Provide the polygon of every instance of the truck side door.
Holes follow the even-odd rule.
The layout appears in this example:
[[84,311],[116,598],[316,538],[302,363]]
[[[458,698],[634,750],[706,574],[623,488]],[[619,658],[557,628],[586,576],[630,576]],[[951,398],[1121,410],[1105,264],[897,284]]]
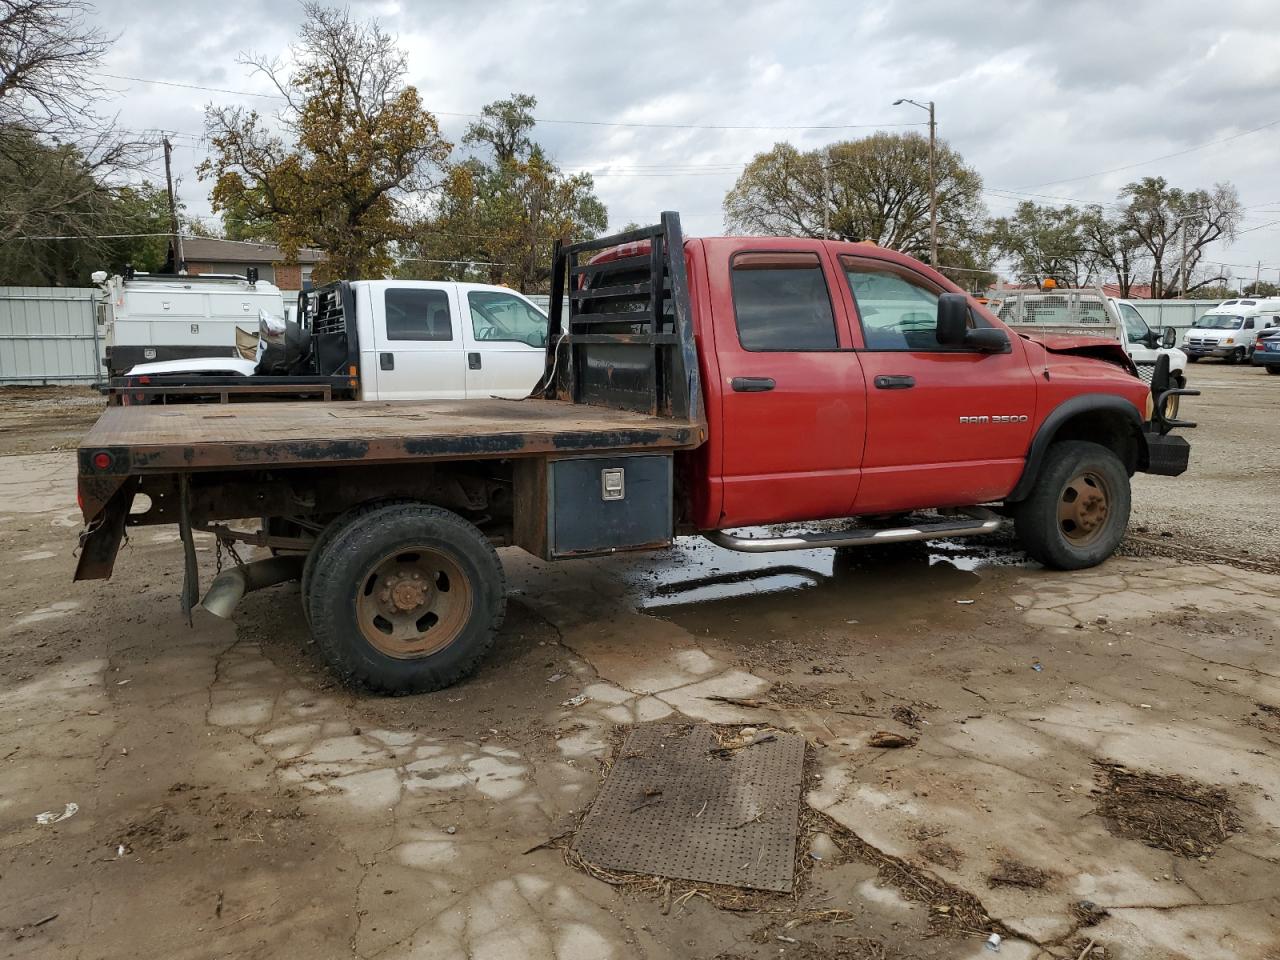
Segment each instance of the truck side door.
[[467,358],[466,391],[468,397],[485,397],[494,396],[517,399],[525,398],[542,377],[545,369],[545,344],[549,319],[531,303],[513,291],[460,286],[458,291]]
[[[936,304],[945,288],[911,266],[867,256],[841,256],[843,292],[856,316],[864,347],[859,355],[867,382],[867,432],[861,484],[855,506],[857,513],[895,512],[915,508],[970,505],[1003,498],[1014,486],[1021,474],[1032,433],[1037,388],[1019,337],[1011,333],[1009,353],[988,353],[940,345],[936,338]],[[974,312],[975,324],[995,325]]]
[[465,367],[458,313],[452,284],[428,285],[417,283],[411,285],[375,284],[370,287],[370,307],[373,315],[377,366],[376,375],[378,399],[461,399],[466,395]]
[[718,409],[707,410],[713,424],[712,442],[721,444],[720,476],[711,480],[721,488],[720,526],[729,526],[847,516],[857,491],[864,433],[865,386],[858,357],[852,350],[846,309],[833,293],[838,278],[816,244],[781,241],[778,252],[762,251],[740,241],[706,241],[715,346],[719,368]]
[[1158,348],[1151,345],[1156,341],[1147,323],[1137,309],[1128,303],[1117,303],[1116,307],[1122,322],[1122,330],[1125,342],[1125,349],[1137,365],[1153,365],[1159,354]]

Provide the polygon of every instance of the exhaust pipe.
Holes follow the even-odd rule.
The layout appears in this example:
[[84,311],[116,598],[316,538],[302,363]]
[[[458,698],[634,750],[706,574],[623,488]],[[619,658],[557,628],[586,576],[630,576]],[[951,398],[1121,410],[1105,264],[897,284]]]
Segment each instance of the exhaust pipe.
[[1005,522],[1000,516],[985,508],[973,507],[957,511],[968,518],[961,520],[946,520],[909,527],[863,530],[827,531],[782,537],[735,537],[723,531],[711,531],[704,534],[704,538],[721,547],[742,552],[759,553],[807,549],[847,547],[862,547],[884,543],[896,543],[925,540],[948,536],[970,536],[996,532]]
[[283,555],[255,561],[226,570],[214,578],[201,603],[202,607],[210,613],[224,619],[229,619],[236,606],[245,594],[270,586],[300,578],[305,557],[301,555]]

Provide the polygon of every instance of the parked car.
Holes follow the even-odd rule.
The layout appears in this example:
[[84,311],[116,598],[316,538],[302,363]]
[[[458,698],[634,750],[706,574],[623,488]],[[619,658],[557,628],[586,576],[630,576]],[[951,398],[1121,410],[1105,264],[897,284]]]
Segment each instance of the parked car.
[[[288,552],[222,571],[204,596],[204,609],[227,617],[246,591],[296,578],[318,651],[341,677],[385,693],[439,689],[470,673],[490,649],[504,614],[507,584],[495,545],[514,545],[548,561],[668,547],[676,536],[702,534],[722,548],[754,553],[873,545],[996,532],[1008,518],[1030,556],[1058,570],[1091,567],[1110,557],[1126,531],[1135,471],[1177,476],[1187,469],[1190,447],[1160,410],[1170,388],[1166,355],[1146,385],[1119,342],[1010,328],[939,272],[905,255],[867,245],[808,238],[724,237],[684,240],[676,213],[663,213],[661,224],[555,248],[545,369],[535,398],[514,402],[480,397],[379,404],[251,403],[240,416],[210,416],[198,407],[109,407],[79,446],[78,495],[84,522],[76,579],[109,578],[127,526],[177,523],[185,554],[182,606],[189,612],[199,595],[193,530]],[[369,309],[355,296],[338,300],[338,311]],[[393,288],[384,283],[368,286],[368,304]],[[409,330],[438,330],[418,317]],[[926,519],[901,520],[913,511],[932,511]],[[854,526],[822,522],[860,517]]]
[[1280,325],[1280,299],[1254,299],[1244,298],[1225,301],[1200,317],[1185,334],[1182,347],[1192,363],[1203,357],[1219,357],[1232,364],[1247,361],[1253,351],[1256,340],[1261,331]]
[[1264,366],[1268,374],[1280,375],[1280,326],[1261,332],[1255,346],[1251,361],[1254,366]]
[[337,282],[300,296],[299,338],[284,357],[243,356],[169,361],[136,365],[109,386],[113,398],[125,404],[210,398],[248,400],[302,395],[361,400],[453,399],[495,396],[518,399],[527,395],[542,373],[548,317],[523,295],[504,287],[472,283],[382,280]]

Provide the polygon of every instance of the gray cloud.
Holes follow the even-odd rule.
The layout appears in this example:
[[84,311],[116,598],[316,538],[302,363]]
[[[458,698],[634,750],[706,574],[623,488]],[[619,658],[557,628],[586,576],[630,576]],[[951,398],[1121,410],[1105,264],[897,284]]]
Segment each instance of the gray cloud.
[[[376,16],[399,37],[409,56],[410,77],[434,110],[466,113],[515,90],[535,93],[544,118],[662,123],[773,125],[919,122],[919,110],[889,106],[898,96],[937,100],[940,131],[995,188],[1109,202],[1124,182],[1158,173],[1188,188],[1231,179],[1248,206],[1280,200],[1273,178],[1280,126],[1166,161],[1084,180],[1079,177],[1239,133],[1280,117],[1280,23],[1269,0],[1237,0],[1211,5],[1189,0],[1156,0],[958,4],[952,0],[681,3],[631,0],[576,6],[559,2],[353,3],[357,16]],[[659,209],[680,209],[692,234],[721,231],[720,203],[737,166],[780,139],[808,148],[870,130],[704,130],[648,129],[546,123],[537,135],[563,166],[593,170],[614,224],[651,219]],[[107,68],[112,73],[263,92],[267,86],[235,61],[244,50],[283,56],[302,13],[290,0],[229,0],[216,6],[139,0],[99,0],[100,18],[121,34]],[[129,128],[200,132],[203,104],[236,97],[108,80],[122,95],[110,105]],[[1280,264],[1280,228],[1251,232],[1213,256],[1230,262]],[[177,157],[184,196],[192,213],[208,214],[207,187],[193,176],[203,148],[181,137]],[[466,118],[440,116],[445,135],[460,137]],[[992,212],[1006,212],[1016,200],[991,193]],[[270,112],[271,101],[244,98],[243,103]],[[1276,218],[1259,212],[1245,226]]]

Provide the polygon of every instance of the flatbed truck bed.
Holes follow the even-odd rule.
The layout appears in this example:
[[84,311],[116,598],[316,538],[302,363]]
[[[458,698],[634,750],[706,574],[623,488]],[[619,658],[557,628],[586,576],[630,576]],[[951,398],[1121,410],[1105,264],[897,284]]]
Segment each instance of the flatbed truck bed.
[[[706,430],[698,423],[558,400],[532,399],[521,401],[479,399],[444,401],[390,401],[335,405],[296,401],[236,404],[233,411],[214,405],[109,406],[80,445],[81,469],[97,476],[148,474],[261,466],[269,468],[331,466],[355,462],[388,463],[499,457],[512,458],[560,452],[584,453],[644,449],[674,450],[698,446]],[[94,459],[104,453],[112,460],[109,469],[95,469]]]

